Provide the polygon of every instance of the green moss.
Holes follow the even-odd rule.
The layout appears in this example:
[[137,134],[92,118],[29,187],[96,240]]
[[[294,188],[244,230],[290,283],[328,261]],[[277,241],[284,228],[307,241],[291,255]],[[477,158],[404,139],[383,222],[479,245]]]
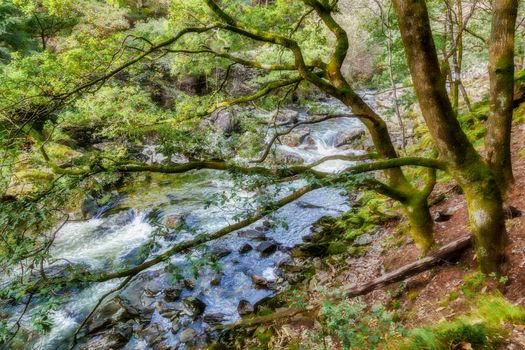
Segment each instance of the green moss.
[[462,316],[450,321],[441,322],[436,325],[418,328],[409,331],[407,336],[400,346],[395,347],[402,350],[418,350],[422,349],[443,350],[453,349],[462,344],[470,344],[473,349],[496,349],[506,334],[505,323],[509,322],[521,324],[525,321],[525,310],[511,304],[501,296],[489,295],[487,296],[481,296],[476,299],[475,305],[469,314]]
[[346,252],[347,250],[348,245],[346,243],[335,241],[337,242],[331,242],[329,245],[328,250],[328,254],[331,255],[341,254]]

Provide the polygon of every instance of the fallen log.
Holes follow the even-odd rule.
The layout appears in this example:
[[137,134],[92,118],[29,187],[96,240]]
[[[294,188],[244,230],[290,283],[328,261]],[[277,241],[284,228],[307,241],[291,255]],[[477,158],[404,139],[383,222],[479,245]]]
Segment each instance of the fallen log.
[[463,251],[471,246],[472,242],[471,236],[467,235],[447,244],[431,254],[425,257],[386,274],[363,285],[351,285],[347,292],[347,297],[353,297],[363,295],[380,287],[400,281],[417,274],[425,271],[437,265],[451,261],[459,255]]

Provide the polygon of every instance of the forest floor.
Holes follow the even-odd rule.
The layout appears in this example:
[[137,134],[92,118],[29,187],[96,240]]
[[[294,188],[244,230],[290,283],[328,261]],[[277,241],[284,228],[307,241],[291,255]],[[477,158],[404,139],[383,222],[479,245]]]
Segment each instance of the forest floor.
[[[525,128],[525,124],[514,124],[512,139],[513,162],[515,182],[505,202],[506,208],[513,206],[524,212],[523,215],[507,220],[507,227],[509,238],[507,253],[509,260],[505,268],[505,276],[498,281],[491,279],[478,279],[474,252],[471,248],[466,250],[455,264],[444,264],[410,278],[405,281],[377,289],[363,296],[363,301],[370,306],[379,302],[401,315],[403,327],[412,328],[436,324],[442,321],[450,321],[468,312],[473,296],[495,293],[502,295],[512,304],[525,307]],[[394,221],[383,227],[379,227],[372,233],[373,241],[366,248],[365,253],[359,256],[350,256],[339,262],[331,264],[328,258],[316,267],[316,273],[308,282],[307,290],[309,307],[315,310],[326,296],[322,294],[338,288],[344,290],[355,284],[360,285],[417,260],[419,253],[414,243],[399,233],[402,222]],[[456,184],[452,182],[437,184],[434,194],[446,193],[446,199],[431,208],[433,218],[441,211],[452,215],[448,221],[435,222],[435,237],[438,244],[442,245],[469,234],[468,213],[464,196],[456,190]],[[295,319],[280,325],[274,325],[277,334],[289,339],[305,339],[314,327],[315,321],[304,317],[296,317]],[[500,349],[518,350],[525,349],[525,326],[510,323],[504,326],[508,334]],[[271,348],[280,348],[277,343],[286,343],[285,338],[275,342]]]

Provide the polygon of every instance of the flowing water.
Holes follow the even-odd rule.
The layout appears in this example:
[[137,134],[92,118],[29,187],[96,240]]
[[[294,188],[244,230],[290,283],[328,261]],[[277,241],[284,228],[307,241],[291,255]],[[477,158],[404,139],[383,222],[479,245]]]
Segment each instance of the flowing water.
[[[190,239],[198,232],[211,232],[234,222],[237,215],[255,206],[254,193],[237,189],[227,174],[216,171],[203,170],[186,174],[163,176],[153,175],[122,196],[109,215],[103,211],[89,221],[68,223],[58,233],[51,252],[57,266],[70,262],[82,264],[94,269],[114,270],[119,267],[136,265],[139,248],[151,240],[156,228],[151,219],[152,210],[159,209],[160,219],[173,214],[182,214],[189,229],[156,239],[159,244],[152,254],[160,253],[174,243]],[[173,346],[179,345],[179,335],[190,326],[200,335],[204,335],[210,326],[203,320],[208,314],[220,319],[219,323],[230,323],[240,319],[237,309],[240,299],[255,304],[275,294],[275,288],[256,288],[251,277],[257,275],[278,286],[286,283],[279,276],[278,264],[290,258],[289,249],[301,243],[304,236],[308,234],[313,223],[323,216],[336,216],[350,209],[346,195],[339,189],[324,188],[312,192],[278,210],[272,219],[277,225],[266,228],[263,219],[244,229],[264,230],[267,240],[274,242],[279,248],[274,253],[264,256],[255,249],[241,255],[238,248],[248,243],[254,248],[262,242],[241,236],[235,232],[208,244],[211,250],[223,249],[219,263],[220,281],[211,282],[217,275],[217,270],[209,266],[201,267],[197,279],[192,273],[192,267],[203,253],[199,250],[173,256],[170,261],[185,278],[194,280],[194,289],[184,288],[180,299],[193,295],[206,304],[203,315],[196,317],[181,316],[178,321],[181,327],[173,328],[171,319],[162,316],[162,309],[169,309],[171,304],[164,302],[162,295],[146,296],[141,294],[145,286],[155,283],[169,286],[172,281],[161,263],[144,272],[119,293],[124,296],[130,295],[144,306],[152,309],[150,325],[158,324],[164,331],[164,345]],[[53,327],[49,334],[35,339],[27,345],[27,349],[65,349],[74,331],[102,295],[117,286],[121,281],[115,280],[94,285],[83,290],[73,292],[68,302],[52,313]],[[352,150],[342,150],[336,147],[338,133],[363,127],[356,119],[343,118],[308,126],[314,144],[302,144],[295,147],[279,145],[280,149],[301,156],[307,164],[327,155],[359,153]],[[317,167],[324,171],[339,171],[350,164],[342,161],[331,161]],[[134,333],[125,349],[149,349],[148,344]],[[228,198],[223,205],[206,208],[203,203],[213,196],[222,194]],[[274,196],[282,196],[292,190],[288,189]],[[298,188],[303,183],[297,182],[290,187]],[[307,113],[302,113],[301,118],[308,118]]]

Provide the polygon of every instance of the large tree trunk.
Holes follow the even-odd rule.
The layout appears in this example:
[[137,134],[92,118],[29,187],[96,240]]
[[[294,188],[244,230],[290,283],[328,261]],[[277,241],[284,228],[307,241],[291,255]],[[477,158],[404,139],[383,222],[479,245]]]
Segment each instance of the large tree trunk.
[[403,203],[405,213],[409,220],[411,236],[423,255],[426,255],[434,245],[433,234],[433,220],[430,213],[427,196],[415,194],[405,203]]
[[455,116],[450,100],[447,94],[444,78],[441,73],[432,34],[425,0],[393,0],[417,97],[424,117],[441,157],[447,164],[448,171],[465,191],[469,206],[471,227],[474,236],[479,265],[484,272],[498,272],[503,251],[501,242],[505,241],[506,235],[501,196],[493,173],[468,140]]
[[490,104],[490,113],[487,124],[486,147],[486,157],[494,173],[502,191],[505,192],[513,180],[510,145],[511,139],[511,128],[513,109],[514,69],[514,48],[515,28],[518,4],[518,0],[496,0],[493,6],[493,12],[492,29],[489,44]]

